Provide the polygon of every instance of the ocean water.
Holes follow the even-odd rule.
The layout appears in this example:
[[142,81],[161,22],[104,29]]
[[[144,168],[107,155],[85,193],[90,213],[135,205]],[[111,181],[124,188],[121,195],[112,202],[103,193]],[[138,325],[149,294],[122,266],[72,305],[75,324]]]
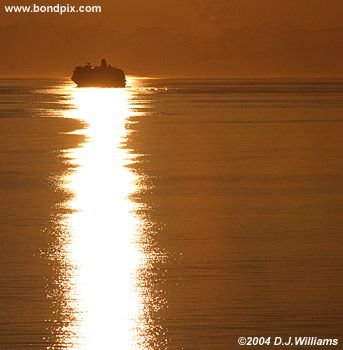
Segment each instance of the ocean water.
[[1,79],[0,85],[0,349],[12,350],[31,349],[84,350],[107,349],[201,349],[239,349],[238,337],[282,337],[286,340],[296,336],[338,339],[338,347],[342,345],[343,307],[342,211],[343,205],[343,79],[164,79],[129,77],[127,89],[78,89],[67,79]]

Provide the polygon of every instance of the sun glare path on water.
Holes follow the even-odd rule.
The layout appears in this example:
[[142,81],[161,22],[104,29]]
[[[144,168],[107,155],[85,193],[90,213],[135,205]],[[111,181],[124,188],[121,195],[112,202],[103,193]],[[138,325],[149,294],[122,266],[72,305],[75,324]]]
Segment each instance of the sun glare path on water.
[[138,204],[130,200],[130,196],[135,192],[139,178],[126,166],[133,161],[129,153],[121,146],[128,133],[126,126],[130,112],[130,91],[126,89],[117,89],[87,88],[79,89],[69,87],[72,98],[72,102],[75,107],[68,115],[85,123],[85,128],[76,132],[85,136],[85,141],[77,148],[66,151],[65,157],[73,168],[63,179],[63,189],[72,195],[65,206],[68,210],[62,223],[69,238],[66,257],[73,268],[69,278],[70,290],[69,298],[75,319],[70,325],[69,331],[65,333],[64,345],[71,349],[88,350],[116,348],[117,349],[141,349],[145,341],[141,335],[145,333],[141,321],[144,316],[144,303],[137,287],[137,273],[144,264],[145,258],[141,248],[137,244],[143,223],[136,213]]

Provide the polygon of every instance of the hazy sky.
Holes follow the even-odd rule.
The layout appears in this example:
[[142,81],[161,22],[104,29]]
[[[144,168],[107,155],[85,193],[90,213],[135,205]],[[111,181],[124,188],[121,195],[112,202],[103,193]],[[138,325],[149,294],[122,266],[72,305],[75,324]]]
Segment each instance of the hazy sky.
[[[330,76],[343,76],[343,2],[339,0],[129,0],[122,1],[106,0],[74,1],[68,0],[64,4],[82,5],[91,4],[102,5],[102,14],[67,14],[63,15],[39,14],[5,14],[2,7],[0,17],[0,75],[68,75],[74,66],[88,61],[95,62],[105,55],[110,62],[123,68],[129,73],[147,75],[184,75],[267,76]],[[55,4],[57,2],[20,0],[21,4]],[[11,4],[11,0],[6,0],[6,4]]]

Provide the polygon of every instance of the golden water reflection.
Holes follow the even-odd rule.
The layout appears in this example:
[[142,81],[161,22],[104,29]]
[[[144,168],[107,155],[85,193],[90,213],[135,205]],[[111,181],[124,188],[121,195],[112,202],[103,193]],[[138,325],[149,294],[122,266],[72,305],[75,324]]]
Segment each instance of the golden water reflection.
[[144,257],[137,244],[140,233],[141,222],[136,213],[137,205],[128,197],[135,192],[138,181],[137,176],[126,167],[132,160],[130,154],[121,146],[128,133],[126,127],[130,111],[129,104],[130,97],[127,89],[75,89],[71,90],[74,106],[73,117],[85,122],[85,128],[77,132],[85,135],[85,142],[76,149],[68,150],[66,157],[75,168],[64,179],[64,188],[73,195],[66,205],[69,210],[64,223],[70,238],[68,250],[69,262],[73,267],[70,279],[72,305],[76,319],[72,324],[75,339],[69,339],[71,349],[89,350],[114,348],[119,349],[136,349],[143,341],[138,339],[139,321],[142,317],[144,307],[136,285],[137,271],[144,263]]

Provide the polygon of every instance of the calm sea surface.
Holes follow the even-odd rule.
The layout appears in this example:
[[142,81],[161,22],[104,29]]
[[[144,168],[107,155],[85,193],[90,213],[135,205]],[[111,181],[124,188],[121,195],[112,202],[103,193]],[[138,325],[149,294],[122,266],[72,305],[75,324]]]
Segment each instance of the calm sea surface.
[[0,85],[0,349],[9,350],[35,349],[114,350],[222,350],[241,349],[236,340],[242,336],[285,337],[301,336],[338,339],[338,348],[342,347],[343,307],[343,80],[248,80],[154,79],[130,77],[127,89],[78,89],[67,79],[1,79]]

